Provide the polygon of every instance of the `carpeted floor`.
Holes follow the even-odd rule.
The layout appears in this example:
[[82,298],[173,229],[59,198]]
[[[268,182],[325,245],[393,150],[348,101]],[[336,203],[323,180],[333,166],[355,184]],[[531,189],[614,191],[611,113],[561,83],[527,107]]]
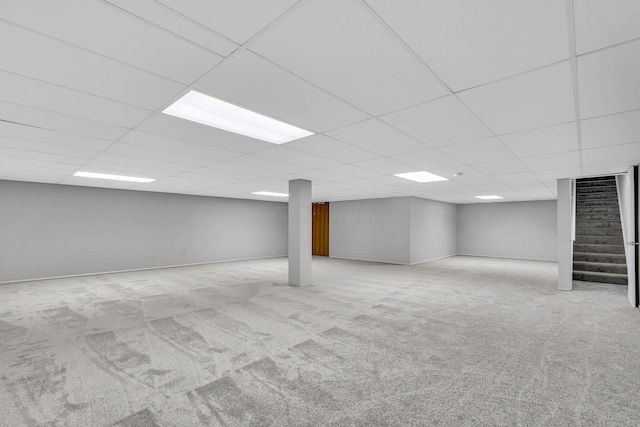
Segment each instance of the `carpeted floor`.
[[245,426],[369,426],[504,425],[595,426],[640,425],[640,312],[628,306],[625,286],[578,284],[573,292],[556,291],[556,263],[464,257],[454,257],[409,267],[322,258],[314,258],[314,287],[294,289],[286,285],[287,259],[271,259],[14,284],[0,285],[0,426],[98,426]]

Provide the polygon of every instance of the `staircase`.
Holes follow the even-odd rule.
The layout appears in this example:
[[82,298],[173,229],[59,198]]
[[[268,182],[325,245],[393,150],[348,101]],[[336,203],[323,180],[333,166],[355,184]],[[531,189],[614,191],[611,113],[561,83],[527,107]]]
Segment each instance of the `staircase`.
[[574,243],[573,268],[573,280],[627,285],[627,271],[615,177],[599,177],[595,178],[577,179],[576,184],[576,239]]

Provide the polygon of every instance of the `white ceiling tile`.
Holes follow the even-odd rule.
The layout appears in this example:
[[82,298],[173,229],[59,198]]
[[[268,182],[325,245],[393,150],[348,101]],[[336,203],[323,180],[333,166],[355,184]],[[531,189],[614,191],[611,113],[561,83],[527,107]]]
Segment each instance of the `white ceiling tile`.
[[423,150],[429,146],[424,144],[377,119],[371,119],[359,123],[326,133],[327,135],[369,151],[385,156],[397,155],[415,151]]
[[360,167],[373,170],[382,174],[386,174],[391,175],[396,174],[416,171],[416,167],[411,165],[406,164],[390,158],[376,158],[378,159],[369,160],[355,163],[354,165]]
[[474,141],[467,142],[440,147],[442,151],[464,163],[472,164],[473,163],[480,163],[510,159],[514,157],[513,153],[497,138],[493,137]]
[[524,172],[528,172],[527,167],[518,159],[510,159],[506,160],[474,164],[473,163],[473,168],[483,173],[491,176]]
[[239,157],[237,157],[231,160],[234,164],[242,165],[260,169],[265,169],[276,172],[280,174],[299,172],[305,170],[305,167],[271,158],[260,157],[252,154],[246,154]]
[[[3,101],[88,119],[100,122],[109,123],[128,128],[133,127],[150,114],[150,111],[128,105],[96,96],[91,95],[17,75],[0,71],[0,96]],[[10,110],[5,102],[0,114],[5,115],[5,109]]]
[[583,166],[583,176],[604,175],[626,173],[631,165],[629,162],[618,162],[616,163],[599,164],[587,165]]
[[[503,193],[508,192],[514,190],[510,186],[505,183],[496,183],[498,184],[482,185],[474,186],[471,191],[464,191],[468,194],[473,194],[474,196],[479,195],[489,195],[493,194],[498,195],[503,195]],[[478,201],[482,199],[476,199]]]
[[153,0],[139,0],[135,1],[125,0],[105,0],[108,2],[142,19],[203,47],[211,51],[226,57],[235,50],[239,45],[195,22],[167,7]]
[[201,167],[214,163],[215,162],[209,159],[153,149],[137,145],[133,145],[122,143],[115,143],[103,153],[111,153],[126,156],[133,158],[141,158],[147,160],[155,160],[163,162],[174,163],[182,165],[191,166],[194,168]]
[[372,14],[365,4],[355,0],[324,0],[303,2],[293,11],[254,40],[249,47],[254,51],[345,100],[374,115],[382,114],[442,96],[446,93],[445,89],[432,75],[424,65],[413,56],[408,51]]
[[491,131],[477,118],[454,96],[448,96],[380,117],[384,121],[426,143],[433,146],[439,146],[483,138],[492,136]]
[[523,189],[517,190],[522,194],[530,197],[537,200],[544,200],[546,199],[551,200],[557,198],[556,194],[550,190],[546,188],[542,189]]
[[361,178],[367,178],[381,175],[384,173],[373,170],[351,165],[346,164],[325,168],[322,170],[332,173],[343,175],[346,177]]
[[[87,160],[93,157],[99,153],[99,151],[50,143],[23,139],[20,139],[13,137],[0,136],[0,147],[27,151],[33,152],[53,154],[62,156],[77,157],[77,158]],[[0,121],[0,128],[2,124]]]
[[[11,103],[0,101],[0,120],[40,128],[63,132],[69,134],[79,135],[106,140],[115,140],[126,133],[128,129],[123,127],[80,118],[67,115]],[[3,76],[0,73],[0,81]]]
[[166,178],[168,179],[158,180],[150,183],[146,183],[142,189],[142,185],[139,189],[146,191],[156,191],[187,194],[191,191],[196,191],[211,187],[211,184],[207,182],[191,182],[187,183],[176,181],[172,178]]
[[281,174],[281,172],[261,168],[257,168],[253,166],[248,166],[237,163],[232,163],[235,159],[227,162],[221,162],[211,166],[191,171],[192,173],[213,175],[214,176],[220,176],[230,178],[238,178],[246,181],[256,178],[271,177],[276,176]]
[[352,163],[376,158],[380,156],[372,152],[364,150],[355,146],[326,136],[322,134],[312,135],[312,136],[297,140],[286,144],[286,147],[345,163]]
[[456,91],[475,86],[556,62],[569,57],[568,35],[565,6],[564,2],[556,0],[545,0],[518,2],[506,0],[488,2],[476,2],[464,0],[451,0],[438,2],[366,0],[376,11],[446,83]]
[[34,0],[27,9],[21,0],[8,0],[3,2],[2,15],[3,19],[72,44],[165,77],[187,84],[191,83],[221,61],[222,57],[143,21],[103,2],[80,0],[66,0],[62,2],[53,2],[45,0]]
[[640,110],[590,119],[581,121],[582,133],[582,148],[586,149],[637,142],[640,142]]
[[395,156],[392,156],[392,159],[414,166],[421,170],[431,171],[433,169],[460,165],[463,163],[437,149],[428,149],[405,154]]
[[580,152],[576,150],[576,151],[549,154],[519,158],[531,171],[536,171],[578,167],[581,166],[580,159]]
[[15,159],[0,159],[0,173],[4,176],[0,179],[11,179],[12,174],[14,176],[13,180],[20,180],[21,177],[26,176],[35,177],[33,176],[38,176],[44,179],[46,178],[48,183],[51,180],[61,180],[69,176],[77,170],[77,165],[66,165],[58,164],[58,167],[48,167],[42,162],[37,162],[30,164],[27,162],[19,162],[20,158],[15,164],[13,161]]
[[44,162],[57,163],[68,165],[81,165],[87,162],[88,157],[78,157],[66,155],[62,155],[53,153],[30,151],[20,149],[0,147],[0,158],[4,157],[8,158],[19,158]]
[[638,76],[640,72],[640,41],[633,42],[585,55],[578,58],[578,69],[581,118],[587,118],[639,109],[640,109],[640,80]]
[[465,174],[461,177],[455,177],[451,174],[447,174],[450,178],[450,179],[463,184],[467,186],[490,185],[494,185],[498,183],[495,179],[489,176],[485,176],[479,173],[469,173],[465,171]]
[[539,181],[537,177],[533,173],[529,172],[524,172],[520,173],[517,173],[498,175],[492,177],[498,181],[505,184],[517,187],[519,184],[523,184],[538,183]]
[[235,183],[239,181],[229,178],[224,178],[204,175],[187,172],[159,179],[157,183],[168,183],[187,186],[187,185],[192,184],[196,185],[201,188],[204,187],[210,187],[213,185],[221,185]]
[[[193,169],[195,166],[189,165],[179,164],[167,161],[160,161],[152,159],[147,159],[139,157],[133,157],[126,155],[110,152],[111,153],[103,152],[94,158],[95,161],[114,163],[117,165],[123,165],[134,166],[142,168],[152,168],[164,171],[177,173],[178,172],[184,172]],[[148,178],[158,178],[154,176]],[[100,172],[98,171],[90,171],[93,172]],[[135,174],[132,176],[139,176]]]
[[313,169],[322,168],[338,165],[339,162],[288,148],[281,145],[262,150],[254,153],[257,156],[302,166]]
[[390,165],[388,170],[398,170],[401,172],[389,172],[385,175],[380,175],[368,178],[371,181],[378,184],[377,189],[380,191],[400,191],[400,187],[405,186],[409,186],[411,182],[405,179],[394,176],[395,173],[409,172],[414,170],[405,168],[401,169],[395,169]]
[[208,126],[171,116],[163,113],[155,113],[137,127],[137,130],[178,139],[185,140],[206,145],[212,147],[243,153],[247,153],[271,147],[273,144]]
[[12,172],[8,174],[2,173],[0,170],[0,180],[5,180],[27,182],[33,182],[49,184],[58,184],[63,178],[55,176],[36,173]]
[[196,89],[232,103],[314,132],[320,132],[340,127],[366,119],[369,115],[260,57],[248,51],[244,50],[233,55],[222,64],[211,71],[195,84]]
[[77,148],[96,151],[100,151],[108,147],[113,142],[100,139],[92,138],[61,132],[54,131],[38,127],[24,125],[0,120],[0,135],[25,140],[36,141],[57,146],[77,147]]
[[69,88],[144,108],[154,110],[165,104],[167,100],[178,95],[186,86],[91,52],[11,24],[0,22],[0,39],[12,40],[12,43],[0,43],[0,69]]
[[131,131],[119,141],[124,143],[164,151],[175,153],[180,153],[191,156],[209,160],[210,162],[227,160],[241,155],[241,153],[236,151],[226,150],[201,144],[138,131]]
[[572,79],[568,61],[465,91],[458,94],[461,100],[469,106],[484,123],[497,134],[503,134],[568,122],[575,119],[575,114]]
[[564,168],[546,170],[534,171],[534,175],[542,181],[549,180],[554,180],[568,178],[578,177],[582,175],[582,167],[566,167]]
[[[88,172],[102,173],[129,176],[133,176],[158,179],[179,173],[179,171],[165,169],[151,166],[125,162],[116,160],[113,155],[109,156],[112,161],[97,160],[95,159],[88,162],[82,166],[82,170]],[[77,169],[72,172],[75,172],[79,169]]]
[[625,163],[630,166],[640,164],[640,142],[636,143],[619,145],[592,149],[586,149],[582,151],[583,161],[583,166],[614,163]]
[[500,136],[500,138],[507,147],[515,154],[521,157],[577,150],[579,148],[578,139],[577,126],[575,122],[509,134]]
[[298,0],[271,0],[267,2],[260,0],[241,0],[227,1],[217,0],[203,1],[165,0],[156,0],[189,18],[232,40],[238,44],[242,44],[295,4]]
[[133,189],[141,184],[137,183],[127,182],[122,181],[108,180],[87,178],[71,176],[61,181],[61,184],[68,185],[91,187],[107,188],[118,189]]
[[314,186],[320,182],[324,183],[328,182],[343,181],[351,178],[345,176],[323,170],[314,169],[316,170],[306,170],[298,172],[282,175],[277,176],[276,179],[280,179],[287,182],[292,180],[301,179],[311,180]]
[[574,0],[573,4],[575,20],[576,46],[577,53],[580,54],[609,46],[640,37],[640,3],[636,0],[615,0],[605,1],[583,0]]
[[78,165],[75,163],[59,163],[50,161],[50,159],[36,159],[29,156],[28,155],[18,154],[14,156],[5,151],[0,157],[0,168],[13,169],[24,166],[24,167],[46,171],[50,169],[55,170],[65,171],[70,174],[74,173],[78,169]]

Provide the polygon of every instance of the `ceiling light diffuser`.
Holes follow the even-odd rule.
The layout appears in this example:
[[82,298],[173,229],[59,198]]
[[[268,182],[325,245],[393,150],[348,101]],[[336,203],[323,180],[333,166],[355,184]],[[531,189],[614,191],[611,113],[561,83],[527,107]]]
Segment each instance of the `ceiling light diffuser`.
[[485,200],[490,200],[503,199],[503,197],[496,195],[486,195],[484,196],[476,196],[474,197],[480,199]]
[[143,183],[147,183],[155,181],[155,179],[135,177],[116,175],[97,173],[78,171],[73,176],[79,177],[92,178],[112,180],[125,181]]
[[276,144],[281,144],[312,135],[313,133],[232,104],[192,90],[165,109],[163,113],[202,124],[243,135]]
[[416,171],[418,172],[413,172],[397,174],[394,174],[394,176],[421,183],[433,182],[440,181],[445,181],[449,179],[424,171]]
[[272,192],[266,191],[260,191],[256,192],[252,192],[251,194],[268,196],[279,197],[287,197],[290,195],[283,193]]

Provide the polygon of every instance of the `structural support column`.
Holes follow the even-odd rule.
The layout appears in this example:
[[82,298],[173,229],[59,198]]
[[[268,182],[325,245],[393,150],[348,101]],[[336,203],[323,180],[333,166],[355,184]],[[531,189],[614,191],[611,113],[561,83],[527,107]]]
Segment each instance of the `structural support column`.
[[571,179],[557,179],[557,246],[558,268],[558,290],[572,290],[573,270],[573,261],[572,257],[573,245],[573,203],[572,196]]
[[292,286],[307,286],[311,284],[312,242],[312,217],[311,213],[312,205],[312,190],[311,181],[301,179],[289,181],[288,229],[288,251],[289,273],[289,284]]

